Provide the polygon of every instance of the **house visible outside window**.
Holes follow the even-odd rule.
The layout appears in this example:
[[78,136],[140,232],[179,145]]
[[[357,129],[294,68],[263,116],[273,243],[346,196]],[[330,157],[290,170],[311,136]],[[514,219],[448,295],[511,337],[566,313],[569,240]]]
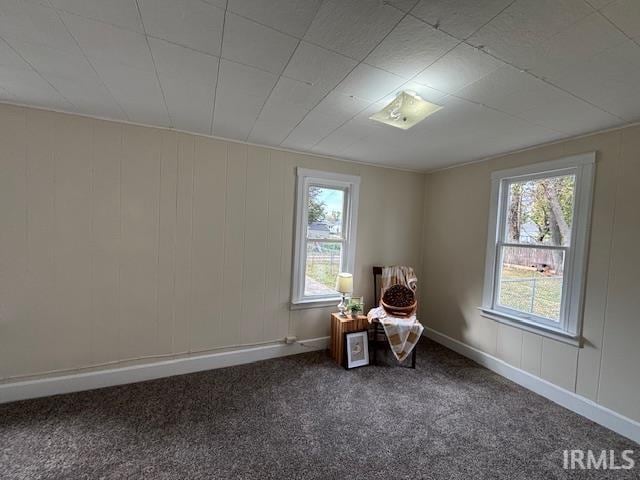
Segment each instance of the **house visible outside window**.
[[360,177],[298,168],[297,173],[296,216],[296,232],[294,258],[292,305],[314,304],[325,302],[330,304],[341,297],[335,290],[336,275],[340,272],[353,272],[354,267],[358,201]]
[[492,176],[492,190],[482,311],[487,316],[501,322],[544,333],[571,343],[579,343],[582,323],[584,289],[595,163],[595,152],[519,168],[495,172]]

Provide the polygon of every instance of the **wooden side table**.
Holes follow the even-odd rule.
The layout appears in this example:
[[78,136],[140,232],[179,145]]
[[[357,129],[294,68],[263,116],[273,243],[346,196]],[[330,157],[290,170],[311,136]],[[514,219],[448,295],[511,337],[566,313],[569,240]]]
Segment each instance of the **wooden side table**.
[[344,334],[347,333],[356,331],[367,330],[369,326],[367,316],[365,315],[357,315],[355,318],[350,315],[343,317],[338,313],[332,313],[331,318],[331,329],[330,352],[331,357],[340,365],[344,365]]

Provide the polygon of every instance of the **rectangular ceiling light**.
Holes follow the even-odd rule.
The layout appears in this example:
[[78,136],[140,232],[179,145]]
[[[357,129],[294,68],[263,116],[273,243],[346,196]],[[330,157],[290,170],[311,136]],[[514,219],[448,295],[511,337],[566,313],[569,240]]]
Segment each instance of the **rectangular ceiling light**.
[[370,119],[396,127],[405,130],[410,128],[423,120],[428,116],[440,110],[442,107],[426,101],[413,92],[405,91],[401,91],[396,98],[379,112],[371,116]]

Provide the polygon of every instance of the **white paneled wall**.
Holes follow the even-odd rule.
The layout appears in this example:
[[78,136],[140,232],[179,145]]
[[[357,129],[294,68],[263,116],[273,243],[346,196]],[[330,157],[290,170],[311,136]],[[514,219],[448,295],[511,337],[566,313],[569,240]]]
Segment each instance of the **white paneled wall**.
[[[457,168],[435,172],[426,176],[423,273],[423,315],[428,326],[570,391],[574,392],[635,420],[640,420],[640,349],[636,346],[640,337],[639,282],[640,251],[637,246],[640,229],[637,202],[638,179],[640,175],[640,127],[634,126],[548,145]],[[500,324],[481,316],[477,308],[481,302],[489,203],[490,175],[493,171],[592,151],[597,151],[597,162],[584,311],[583,349],[545,337]]]
[[[295,178],[295,166],[356,174],[362,176],[355,293],[371,296],[370,267],[374,264],[407,263],[419,267],[424,175],[361,165],[164,130],[116,123],[0,104],[0,380],[119,363],[280,340],[290,334],[302,339],[327,335],[331,308],[289,311]],[[379,228],[383,220],[391,227],[387,230]]]

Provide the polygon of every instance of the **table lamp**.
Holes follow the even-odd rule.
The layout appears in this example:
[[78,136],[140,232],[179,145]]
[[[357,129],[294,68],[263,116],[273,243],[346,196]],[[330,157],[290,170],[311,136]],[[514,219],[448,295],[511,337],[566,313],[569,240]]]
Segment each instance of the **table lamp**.
[[338,306],[339,311],[341,316],[346,317],[346,313],[347,308],[346,299],[347,295],[353,293],[353,276],[349,273],[342,272],[337,275],[336,281],[336,285],[335,290],[342,294],[342,299]]

